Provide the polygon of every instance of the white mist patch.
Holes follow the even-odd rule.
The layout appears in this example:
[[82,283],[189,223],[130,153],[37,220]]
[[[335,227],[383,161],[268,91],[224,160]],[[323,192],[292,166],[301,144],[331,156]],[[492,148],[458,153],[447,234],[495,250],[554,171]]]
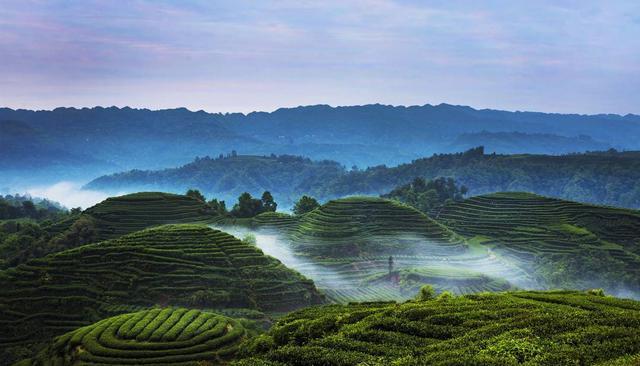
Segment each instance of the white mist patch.
[[69,181],[62,181],[50,186],[41,186],[29,188],[25,191],[32,196],[43,198],[58,202],[68,208],[81,207],[85,209],[102,201],[109,197],[110,195],[104,192],[99,191],[85,190],[81,189],[82,185],[78,183]]
[[213,228],[223,231],[241,239],[248,235],[254,235],[256,242],[256,246],[262,250],[265,254],[278,259],[286,266],[299,272],[308,278],[312,279],[317,285],[327,287],[333,287],[344,286],[352,283],[342,278],[340,274],[330,268],[315,263],[310,259],[296,255],[291,248],[291,244],[277,230],[253,230],[245,227],[233,226],[210,226]]

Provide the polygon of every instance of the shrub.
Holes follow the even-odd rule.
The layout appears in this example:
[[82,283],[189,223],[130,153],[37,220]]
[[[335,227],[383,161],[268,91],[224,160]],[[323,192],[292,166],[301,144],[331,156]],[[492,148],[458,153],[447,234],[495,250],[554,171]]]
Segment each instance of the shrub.
[[426,301],[431,300],[435,298],[435,291],[432,285],[422,285],[421,287],[418,294],[416,298],[419,301]]

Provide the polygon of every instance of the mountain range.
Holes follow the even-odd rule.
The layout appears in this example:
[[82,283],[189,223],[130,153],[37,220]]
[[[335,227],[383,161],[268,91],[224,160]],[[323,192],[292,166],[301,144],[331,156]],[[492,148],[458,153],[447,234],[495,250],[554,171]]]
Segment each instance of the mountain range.
[[334,160],[348,167],[355,165],[361,168],[383,164],[395,165],[437,153],[461,151],[473,146],[485,145],[487,152],[559,154],[592,150],[640,148],[640,115],[589,115],[499,111],[444,104],[403,107],[374,104],[359,106],[335,107],[320,105],[278,109],[272,112],[234,113],[220,114],[201,111],[193,112],[183,108],[156,111],[126,107],[60,108],[48,111],[18,110],[0,107],[0,168],[11,171],[11,177],[0,178],[0,185],[12,185],[22,183],[40,183],[54,179],[89,179],[99,175],[131,169],[155,169],[185,164],[197,156],[215,156],[235,150],[243,154],[268,155],[272,153],[300,155],[317,160]]

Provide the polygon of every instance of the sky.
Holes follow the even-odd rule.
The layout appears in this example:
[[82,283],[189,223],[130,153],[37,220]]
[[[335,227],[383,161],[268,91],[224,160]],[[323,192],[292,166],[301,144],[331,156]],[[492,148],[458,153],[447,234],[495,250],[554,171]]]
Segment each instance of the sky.
[[64,0],[0,0],[0,106],[34,109],[50,109],[61,106],[129,106],[155,109],[180,107],[213,112],[269,111],[282,107],[315,104],[346,105],[376,103],[406,105],[449,103],[485,108],[572,113],[640,113],[640,1],[543,1],[411,1],[389,0],[178,1]]

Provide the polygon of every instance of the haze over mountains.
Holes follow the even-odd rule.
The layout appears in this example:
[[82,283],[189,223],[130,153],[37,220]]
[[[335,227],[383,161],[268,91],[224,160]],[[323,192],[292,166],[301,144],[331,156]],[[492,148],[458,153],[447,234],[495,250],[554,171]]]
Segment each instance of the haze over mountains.
[[[335,107],[324,105],[283,108],[270,112],[222,114],[201,111],[193,112],[183,108],[153,111],[148,109],[116,108],[59,108],[49,111],[0,109],[0,168],[7,173],[0,176],[0,191],[7,193],[28,191],[30,187],[43,187],[31,192],[47,195],[50,191],[49,186],[64,181],[84,183],[102,175],[136,169],[148,170],[177,167],[192,161],[197,156],[217,156],[235,151],[243,155],[296,155],[318,160],[334,160],[348,169],[356,165],[360,169],[383,164],[392,166],[440,153],[460,152],[483,144],[486,153],[518,153],[561,154],[608,149],[629,150],[640,149],[640,115],[588,115],[498,111],[445,104],[404,107],[374,104],[359,106]],[[55,188],[55,199],[68,195]]]

